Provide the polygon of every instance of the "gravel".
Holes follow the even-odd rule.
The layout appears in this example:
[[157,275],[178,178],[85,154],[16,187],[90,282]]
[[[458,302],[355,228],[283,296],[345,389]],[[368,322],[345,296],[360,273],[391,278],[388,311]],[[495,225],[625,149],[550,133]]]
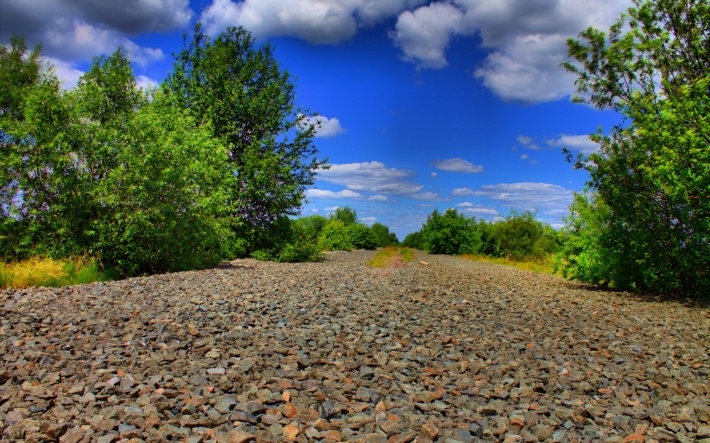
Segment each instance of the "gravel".
[[272,441],[455,442],[501,441],[506,442],[710,442],[710,311],[707,307],[595,289],[554,277],[450,257],[418,253],[414,261],[393,269],[370,269],[365,265],[373,252],[331,253],[323,264],[279,264],[237,259],[216,269],[54,289],[42,288],[0,292],[0,435],[4,441],[117,442],[268,442]]

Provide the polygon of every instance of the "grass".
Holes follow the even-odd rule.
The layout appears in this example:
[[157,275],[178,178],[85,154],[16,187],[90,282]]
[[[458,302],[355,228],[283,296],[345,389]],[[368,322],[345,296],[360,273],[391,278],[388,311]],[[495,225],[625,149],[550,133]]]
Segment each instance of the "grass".
[[13,263],[0,263],[0,289],[5,289],[11,287],[16,289],[39,286],[56,287],[111,280],[110,273],[100,271],[97,261],[93,259],[82,258],[58,260],[38,257],[26,261]]
[[549,259],[541,262],[527,261],[520,262],[501,257],[493,257],[469,254],[465,254],[460,257],[466,259],[476,261],[509,266],[519,269],[538,273],[551,274],[555,274]]
[[377,252],[368,262],[368,266],[375,268],[383,268],[394,267],[403,262],[407,262],[414,259],[414,251],[408,248],[389,246]]

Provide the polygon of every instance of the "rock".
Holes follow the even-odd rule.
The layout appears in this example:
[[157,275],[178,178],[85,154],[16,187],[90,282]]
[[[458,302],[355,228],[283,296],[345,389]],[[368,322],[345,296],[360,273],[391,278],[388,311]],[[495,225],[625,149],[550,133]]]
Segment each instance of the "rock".
[[253,441],[257,440],[255,436],[249,433],[241,432],[242,431],[233,430],[228,433],[227,438],[227,443],[244,443]]

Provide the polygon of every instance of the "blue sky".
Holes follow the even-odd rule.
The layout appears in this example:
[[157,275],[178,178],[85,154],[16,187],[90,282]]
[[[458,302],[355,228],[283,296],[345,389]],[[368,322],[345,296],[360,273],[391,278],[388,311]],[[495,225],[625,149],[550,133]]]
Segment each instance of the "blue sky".
[[44,54],[68,89],[73,87],[94,56],[112,52],[122,43],[131,55],[139,85],[146,87],[162,81],[172,67],[172,54],[182,47],[182,35],[200,21],[213,36],[232,24],[250,29],[260,44],[270,42],[281,65],[297,79],[297,103],[321,120],[322,126],[315,142],[321,156],[330,158],[331,169],[320,172],[315,186],[307,191],[303,215],[328,214],[336,207],[353,206],[363,222],[387,224],[401,238],[418,229],[433,209],[456,208],[468,215],[494,221],[514,210],[537,210],[539,220],[559,227],[574,193],[582,190],[587,176],[564,161],[562,148],[588,153],[596,148],[587,135],[619,122],[614,114],[570,103],[574,78],[558,67],[566,58],[565,40],[591,25],[606,29],[630,3],[618,0],[250,0],[125,0],[120,2],[81,0],[3,0],[0,4],[0,41],[5,44],[13,33],[25,35],[30,43],[42,42]]

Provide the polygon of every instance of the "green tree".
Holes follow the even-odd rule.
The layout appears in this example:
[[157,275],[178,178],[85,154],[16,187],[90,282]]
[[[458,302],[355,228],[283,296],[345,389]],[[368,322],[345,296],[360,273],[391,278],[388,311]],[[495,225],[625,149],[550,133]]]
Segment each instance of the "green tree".
[[193,116],[199,125],[210,125],[214,136],[228,148],[228,162],[226,166],[236,178],[228,203],[236,217],[235,224],[244,234],[269,226],[282,216],[297,215],[304,197],[305,188],[314,182],[316,170],[325,163],[316,159],[316,149],[312,142],[315,127],[305,124],[304,111],[295,107],[295,88],[290,74],[280,68],[269,45],[256,47],[250,33],[242,28],[231,27],[213,39],[205,35],[199,23],[191,40],[177,56],[174,67],[166,82],[167,86],[179,100],[179,104]]
[[384,247],[398,244],[396,234],[390,232],[388,227],[376,221],[370,228],[375,242],[376,247]]
[[0,45],[0,93],[0,120],[4,126],[15,120],[21,120],[23,116],[23,111],[26,96],[30,90],[37,86],[41,79],[42,68],[41,59],[41,49],[38,45],[30,52],[27,47],[24,38],[20,36],[13,36],[10,40],[10,46]]
[[402,242],[402,246],[417,249],[423,249],[422,242],[422,235],[421,231],[417,231],[412,233],[407,234]]
[[[624,263],[627,278],[619,281],[611,271],[607,276],[596,276],[595,280],[614,280],[619,287],[660,292],[680,291],[692,295],[707,293],[710,286],[710,104],[710,47],[707,42],[710,31],[710,6],[702,0],[635,0],[633,5],[607,33],[591,28],[580,34],[580,40],[568,40],[569,54],[575,60],[565,64],[566,69],[576,74],[578,90],[585,95],[574,100],[619,112],[626,118],[624,123],[612,129],[609,135],[596,134],[591,137],[600,144],[600,152],[576,158],[575,166],[590,172],[589,189],[610,213],[602,228],[625,239],[610,245],[604,242],[593,244],[581,242],[598,251],[590,255],[612,263]],[[574,217],[591,215],[591,211],[581,211],[569,220],[568,235],[590,237],[580,227],[595,226],[595,223],[580,223]],[[571,274],[587,280],[589,274],[578,269],[569,269]],[[567,266],[578,266],[576,260],[567,260]]]
[[343,222],[346,226],[358,223],[357,213],[354,209],[348,206],[340,208],[336,208],[336,210],[330,215],[330,219],[335,220],[339,220]]
[[[512,260],[522,261],[528,259],[542,259],[547,257],[552,252],[554,252],[554,243],[550,243],[550,238],[545,236],[546,232],[542,223],[535,219],[535,213],[528,211],[521,213],[512,212],[505,220],[497,222],[493,225],[493,236],[497,243],[498,253]],[[548,236],[552,234],[547,231]]]
[[330,251],[335,251],[340,250],[345,251],[349,251],[353,249],[352,239],[349,234],[348,227],[341,220],[335,219],[330,219],[326,224],[323,229],[318,240],[321,250]]
[[322,215],[314,214],[314,215],[303,217],[297,218],[294,222],[299,228],[303,230],[308,237],[312,239],[317,239],[320,234],[327,223],[328,219]]
[[431,253],[454,255],[470,253],[477,253],[481,245],[481,239],[476,227],[475,220],[467,218],[464,214],[460,214],[454,209],[448,209],[441,215],[436,209],[428,217],[427,221],[423,226],[421,232],[421,245],[423,249]]
[[360,223],[356,223],[354,224],[346,225],[348,236],[353,247],[357,249],[364,249],[371,250],[377,248],[376,240],[370,228],[364,224]]

